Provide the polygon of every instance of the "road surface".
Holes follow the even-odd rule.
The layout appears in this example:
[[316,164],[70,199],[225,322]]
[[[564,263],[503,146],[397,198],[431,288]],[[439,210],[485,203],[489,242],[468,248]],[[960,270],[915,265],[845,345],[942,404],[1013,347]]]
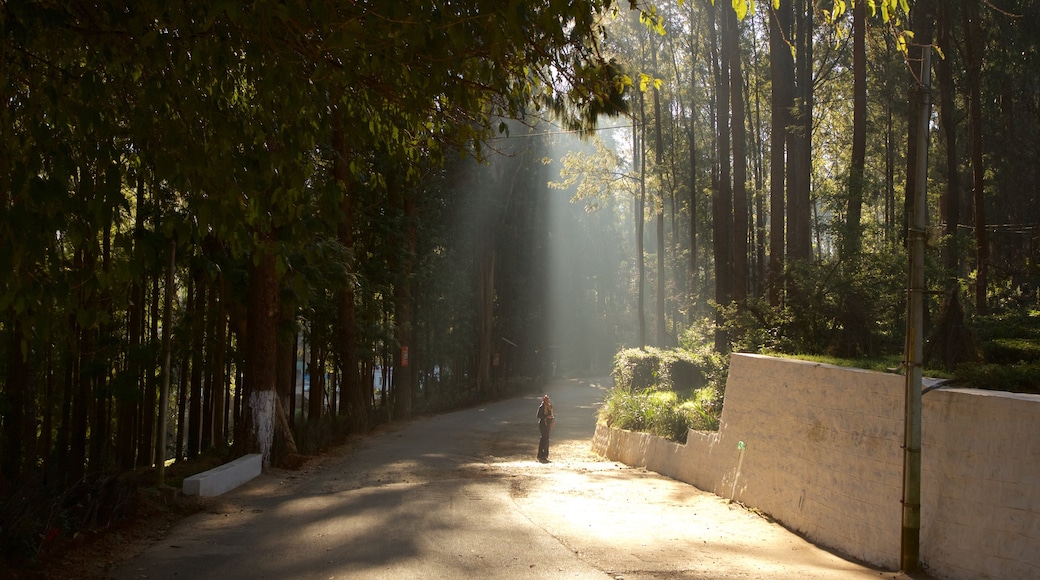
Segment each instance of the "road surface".
[[535,394],[439,416],[387,426],[370,435],[353,439],[348,445],[298,471],[273,470],[223,496],[206,500],[206,509],[176,525],[164,539],[109,572],[113,579],[216,579],[551,578],[638,579],[649,578],[720,579],[736,578],[845,579],[907,578],[899,574],[875,570],[845,560],[736,505],[682,483],[603,459],[590,451],[596,412],[607,387],[602,381],[565,380],[548,385],[557,417],[549,464],[536,461],[538,431],[535,416],[540,396]]

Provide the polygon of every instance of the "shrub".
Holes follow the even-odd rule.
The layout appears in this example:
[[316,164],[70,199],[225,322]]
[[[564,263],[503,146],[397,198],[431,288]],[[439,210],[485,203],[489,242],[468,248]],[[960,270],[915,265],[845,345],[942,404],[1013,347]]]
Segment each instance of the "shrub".
[[600,416],[611,427],[651,433],[674,441],[685,442],[689,429],[714,430],[718,427],[726,369],[726,358],[706,351],[698,353],[683,349],[664,351],[656,349],[628,349],[618,354],[615,360],[615,385],[608,395]]
[[1021,338],[993,339],[983,344],[982,348],[985,361],[992,364],[1014,364],[1022,362],[1035,362],[1040,361],[1040,340],[1033,340]]
[[1040,373],[1040,361],[1013,364],[967,364],[957,367],[954,373],[955,379],[960,383],[968,385],[973,388],[1027,393],[1040,394],[1040,383],[1036,380]]
[[1034,310],[1016,309],[1006,312],[985,316],[978,316],[970,321],[970,326],[979,338],[984,362],[958,365],[952,373],[957,384],[973,388],[1024,393],[1040,393],[1040,313]]
[[638,392],[659,384],[659,358],[657,349],[650,348],[645,350],[632,348],[621,351],[615,358],[614,371],[615,386],[633,392]]
[[984,316],[977,316],[971,320],[971,326],[983,342],[999,338],[1009,338],[1040,339],[1040,313],[1033,311],[1015,311],[1006,313]]
[[[794,261],[788,263],[785,279],[788,287],[787,298],[783,306],[773,306],[765,298],[749,298],[740,304],[714,304],[733,351],[761,353],[831,353],[846,356],[861,354],[871,356],[899,347],[902,341],[901,329],[905,327],[905,309],[900,300],[893,300],[892,296],[901,296],[905,285],[905,259],[897,255],[865,253],[848,260]],[[713,344],[715,328],[713,321],[703,321],[695,344]]]
[[615,358],[614,373],[615,386],[632,392],[639,392],[647,389],[668,390],[688,395],[699,389],[709,386],[722,390],[728,365],[727,357],[706,349],[698,351],[681,348],[669,350],[662,350],[654,348],[640,349],[633,348],[621,351]]

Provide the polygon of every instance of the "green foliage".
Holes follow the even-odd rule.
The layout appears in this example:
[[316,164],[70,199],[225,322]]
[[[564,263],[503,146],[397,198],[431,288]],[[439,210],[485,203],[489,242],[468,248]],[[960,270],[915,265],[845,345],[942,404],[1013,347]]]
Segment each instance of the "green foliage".
[[960,365],[955,369],[954,374],[957,384],[980,389],[1007,391],[1025,393],[1040,394],[1040,359],[1027,362],[1018,362],[1011,364],[972,363]]
[[1014,364],[1024,362],[1030,363],[1040,361],[1040,339],[1010,338],[1003,338],[989,341],[983,344],[982,348],[984,360],[991,364]]
[[608,395],[600,416],[610,427],[647,432],[675,441],[685,442],[689,429],[702,430],[716,430],[721,415],[726,367],[725,358],[709,352],[696,353],[683,349],[664,350],[652,349],[628,349],[619,353],[615,360],[614,374],[615,384]]
[[722,314],[723,325],[731,339],[731,349],[739,352],[760,353],[788,352],[796,349],[795,342],[787,335],[791,328],[795,328],[798,322],[789,308],[770,306],[767,299],[750,297],[742,307],[734,303],[724,307],[717,306]]
[[986,316],[976,316],[971,323],[971,327],[978,335],[980,340],[987,341],[1000,338],[1007,339],[1031,339],[1040,340],[1040,311],[1021,310],[1017,309],[998,314]]
[[689,393],[706,386],[719,387],[724,380],[725,369],[728,364],[724,357],[708,350],[694,351],[683,349],[663,350],[651,347],[644,349],[627,349],[620,352],[615,359],[614,368],[615,386],[635,392],[651,389],[661,389],[684,393]]
[[[891,297],[904,295],[905,277],[903,259],[896,255],[864,254],[846,262],[804,262],[791,265],[788,271],[790,289],[787,301],[783,306],[772,307],[766,298],[751,297],[743,304],[718,306],[733,349],[741,352],[819,354],[826,353],[845,358],[871,357],[901,349],[904,309],[904,303]],[[711,323],[706,319],[686,342],[705,342]]]
[[[31,499],[41,511],[68,481],[147,461],[148,415],[155,415],[160,336],[174,336],[175,377],[199,372],[228,388],[222,369],[242,378],[248,313],[248,266],[271,247],[276,253],[283,341],[303,330],[308,349],[345,374],[393,359],[400,307],[415,307],[413,324],[429,347],[413,349],[418,368],[454,379],[441,393],[467,393],[473,357],[470,252],[437,205],[454,206],[470,195],[442,179],[446,152],[479,155],[501,118],[555,111],[566,127],[586,130],[602,115],[623,111],[624,73],[600,51],[603,17],[613,2],[582,0],[575,2],[468,0],[462,2],[268,3],[139,1],[127,6],[92,3],[80,5],[29,0],[0,6],[0,271],[0,489],[5,514],[26,482],[49,470],[47,481]],[[303,452],[320,449],[350,430],[345,418],[335,417],[302,426],[298,441]],[[38,545],[40,527],[19,515],[16,523],[0,516],[0,546],[18,546],[19,558]],[[536,317],[517,298],[500,302],[515,312],[499,314],[510,336],[537,335],[511,322]],[[340,337],[356,341],[360,361],[338,361]],[[173,296],[173,329],[162,326],[162,293]],[[163,275],[171,247],[175,248],[174,287],[168,289]],[[207,410],[188,407],[184,423],[197,426]],[[416,278],[414,301],[396,293],[412,277]],[[338,113],[348,131],[339,144],[332,130]],[[420,207],[409,217],[398,198],[406,195]],[[349,304],[357,310],[349,325],[336,324]],[[206,303],[195,304],[189,291],[206,286]],[[419,231],[415,249],[402,243],[406,231]],[[354,304],[341,301],[343,287],[354,289]],[[502,286],[538,287],[510,278]],[[500,229],[512,230],[531,209]],[[511,249],[528,247],[525,239],[513,239]],[[534,365],[519,359],[511,371]]]
[[611,427],[649,433],[678,442],[685,442],[689,430],[717,430],[721,411],[721,398],[715,388],[707,387],[695,391],[691,398],[681,399],[674,391],[649,390],[634,393],[616,387],[608,394],[600,417]]
[[644,390],[657,382],[657,375],[659,357],[650,350],[634,349],[628,349],[618,354],[615,360],[614,371],[615,388],[619,388],[637,392]]
[[953,373],[956,384],[973,388],[1028,393],[1040,393],[1040,312],[1018,309],[1001,314],[974,318],[970,325],[980,339],[983,361],[978,363],[968,363],[957,366]]
[[722,397],[718,390],[714,388],[705,388],[697,391],[694,398],[684,401],[676,407],[676,412],[690,429],[705,431],[718,431],[721,413]]

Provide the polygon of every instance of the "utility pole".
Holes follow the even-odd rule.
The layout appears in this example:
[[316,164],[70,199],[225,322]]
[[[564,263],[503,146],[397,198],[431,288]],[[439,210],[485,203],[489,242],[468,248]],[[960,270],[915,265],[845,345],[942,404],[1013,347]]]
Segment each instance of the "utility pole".
[[903,572],[912,572],[919,569],[921,513],[921,443],[924,298],[926,292],[924,267],[927,232],[927,156],[929,144],[929,124],[931,107],[930,86],[930,46],[922,49],[921,79],[916,91],[919,102],[918,130],[916,148],[917,153],[916,182],[908,235],[909,260],[907,333],[905,349],[906,368],[903,499],[900,567]]

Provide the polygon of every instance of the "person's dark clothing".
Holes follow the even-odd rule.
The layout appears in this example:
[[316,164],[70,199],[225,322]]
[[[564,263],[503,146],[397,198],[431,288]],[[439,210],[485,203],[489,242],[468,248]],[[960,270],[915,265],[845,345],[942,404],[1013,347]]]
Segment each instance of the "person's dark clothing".
[[549,444],[550,432],[555,419],[554,418],[551,403],[544,401],[538,408],[539,429],[541,436],[539,443],[538,455],[538,459],[542,461],[547,461],[549,454]]

